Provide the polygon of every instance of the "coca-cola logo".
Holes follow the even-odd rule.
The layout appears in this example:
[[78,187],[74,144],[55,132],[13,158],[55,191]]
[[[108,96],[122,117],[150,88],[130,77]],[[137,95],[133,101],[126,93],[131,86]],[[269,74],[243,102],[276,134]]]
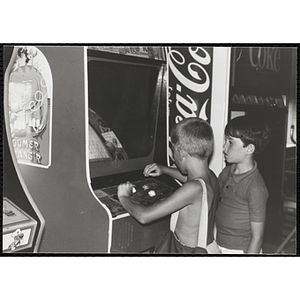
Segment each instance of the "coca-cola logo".
[[[169,107],[168,126],[170,131],[173,126],[185,118],[194,117],[198,117],[203,119],[209,121],[209,116],[211,93],[212,64],[213,48],[205,47],[206,48],[193,46],[191,47],[173,47],[169,47],[166,49],[168,56],[169,81],[168,86],[168,95]],[[171,144],[167,149],[168,164],[172,166],[172,157]]]
[[201,107],[209,100],[209,97],[201,101],[202,103],[199,102],[199,95],[203,94],[209,90],[211,81],[209,72],[207,71],[207,67],[210,66],[212,60],[210,54],[203,47],[196,47],[178,48],[168,47],[168,62],[169,68],[176,80],[169,83],[169,103],[175,102],[175,106],[178,114],[175,117],[175,123],[177,123],[184,118],[193,117],[201,117],[207,119]]
[[281,56],[280,49],[277,47],[260,47],[256,48],[254,47],[250,47],[249,50],[249,59],[252,67],[262,70],[267,70],[277,72],[281,71],[280,70],[280,64]]

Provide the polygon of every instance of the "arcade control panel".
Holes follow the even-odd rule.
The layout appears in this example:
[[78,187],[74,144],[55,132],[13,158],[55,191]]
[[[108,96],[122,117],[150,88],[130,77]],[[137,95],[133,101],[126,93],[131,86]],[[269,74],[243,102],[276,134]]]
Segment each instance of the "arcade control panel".
[[[157,202],[161,201],[170,195],[174,190],[173,188],[153,178],[132,182],[133,188],[132,201],[147,206],[151,205]],[[104,204],[108,207],[113,217],[126,213],[123,207],[120,203],[118,199],[117,192],[117,186],[110,187],[99,189],[94,191],[96,195],[100,200]]]

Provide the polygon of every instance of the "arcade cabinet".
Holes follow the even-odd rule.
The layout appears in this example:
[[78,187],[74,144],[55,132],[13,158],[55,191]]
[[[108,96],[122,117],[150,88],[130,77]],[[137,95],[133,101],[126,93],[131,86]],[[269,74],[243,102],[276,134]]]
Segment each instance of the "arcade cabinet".
[[157,132],[163,129],[158,122],[159,111],[163,107],[161,102],[165,102],[165,83],[166,69],[163,50],[157,47],[155,52],[148,52],[148,58],[143,57],[147,49],[137,52],[132,49],[125,57],[119,53],[123,48],[90,47],[87,52],[89,115],[89,162],[92,187],[96,195],[109,209],[112,219],[112,237],[111,252],[140,252],[153,249],[153,242],[157,239],[160,232],[169,228],[169,216],[148,225],[141,225],[124,210],[117,197],[117,184],[129,180],[134,184],[133,197],[134,201],[146,205],[150,205],[156,202],[161,201],[173,191],[171,187],[161,181],[153,179],[145,179],[141,173],[147,164],[154,162],[155,152],[165,150],[156,148]]
[[[2,133],[3,149],[3,165],[2,216],[2,253],[7,254],[37,253],[39,247],[44,229],[44,219],[36,205],[24,183],[16,157],[16,153],[11,153],[8,144],[8,139],[5,129]],[[12,131],[14,131],[11,142],[16,143],[20,143],[21,130],[18,132],[18,127],[16,124],[16,128],[12,127]],[[5,53],[4,62],[8,62],[12,53],[12,48],[7,46]],[[8,65],[4,64],[4,71]]]
[[[160,47],[54,46],[15,46],[9,58],[5,74],[4,97],[5,126],[7,137],[6,158],[11,154],[13,169],[27,198],[20,203],[30,202],[39,218],[43,220],[45,225],[43,233],[39,232],[39,242],[36,246],[38,253],[139,253],[151,251],[159,234],[163,231],[169,229],[169,216],[147,225],[142,225],[126,213],[120,205],[116,196],[116,188],[119,183],[129,180],[135,184],[134,201],[148,205],[157,201],[161,201],[176,188],[157,180],[145,179],[142,174],[144,167],[153,162],[157,154],[163,152],[166,148],[158,148],[156,141],[158,132],[164,132],[165,126],[160,124],[161,115],[166,115],[166,66],[164,50]],[[24,216],[28,217],[29,209],[24,207]],[[11,179],[6,177],[4,185],[8,185]],[[13,202],[13,197],[7,197]]]

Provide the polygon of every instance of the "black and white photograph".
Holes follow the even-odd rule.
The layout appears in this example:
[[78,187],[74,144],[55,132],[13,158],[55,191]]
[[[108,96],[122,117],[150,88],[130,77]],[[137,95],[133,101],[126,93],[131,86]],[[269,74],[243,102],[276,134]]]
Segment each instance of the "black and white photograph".
[[197,298],[245,300],[262,299],[298,299],[299,240],[297,198],[297,171],[299,31],[299,14],[294,1],[277,2],[261,1],[242,2],[233,0],[223,1],[90,1],[78,2],[60,1],[42,2],[33,0],[27,3],[16,0],[1,2],[0,62],[2,141],[2,203],[1,270],[0,275],[3,298],[20,297],[24,299],[85,299],[93,297],[115,299],[193,299]]
[[263,45],[244,46],[194,45],[132,45],[3,45],[4,72],[3,189],[3,214],[2,253],[15,255],[27,253],[38,254],[190,255],[296,255],[296,162],[297,126],[296,122],[297,84],[297,46]]

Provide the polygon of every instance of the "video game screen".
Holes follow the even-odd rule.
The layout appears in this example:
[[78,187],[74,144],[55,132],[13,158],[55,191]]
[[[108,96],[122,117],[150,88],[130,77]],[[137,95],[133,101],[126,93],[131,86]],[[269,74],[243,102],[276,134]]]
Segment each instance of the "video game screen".
[[151,163],[153,158],[159,103],[161,95],[161,88],[162,66],[161,62],[142,59],[123,57],[119,55],[105,54],[105,58],[100,55],[96,56],[89,56],[88,61],[88,85],[89,107],[89,156],[92,175],[96,172],[96,176],[99,176],[129,171],[144,167],[147,163]]

